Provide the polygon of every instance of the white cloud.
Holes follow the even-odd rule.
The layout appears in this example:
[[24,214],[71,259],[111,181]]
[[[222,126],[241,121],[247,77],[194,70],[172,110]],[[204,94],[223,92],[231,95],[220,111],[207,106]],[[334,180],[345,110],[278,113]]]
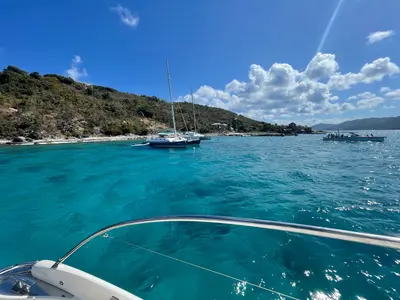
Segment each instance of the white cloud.
[[[244,81],[234,79],[222,89],[218,89],[205,85],[200,87],[194,94],[194,99],[196,103],[228,109],[259,120],[276,120],[305,118],[303,116],[312,116],[336,114],[352,110],[370,109],[382,103],[385,99],[370,92],[365,92],[348,98],[348,100],[357,100],[353,103],[340,101],[339,96],[332,94],[337,89],[346,89],[358,84],[368,84],[372,82],[381,80],[384,76],[390,76],[400,72],[399,67],[387,58],[381,58],[366,64],[356,73],[349,73],[344,75],[338,72],[339,67],[334,54],[318,53],[309,63],[304,71],[294,69],[291,65],[284,63],[274,63],[270,68],[266,69],[256,64],[249,66],[248,79]],[[190,101],[190,94],[177,99],[181,101]]]
[[334,75],[329,79],[328,84],[332,89],[342,90],[349,89],[354,85],[355,85],[361,82],[361,78],[360,74],[348,73],[343,75],[343,74],[338,73]]
[[371,98],[376,97],[376,95],[370,92],[366,92],[356,95],[359,97],[357,98],[367,99]]
[[337,96],[333,96],[329,99],[332,101],[338,101],[339,99],[339,97]]
[[370,92],[365,92],[358,94],[358,98],[368,99],[369,98],[375,97],[376,95]]
[[374,81],[378,81],[382,80],[383,77],[387,76],[391,76],[400,73],[400,69],[396,64],[392,63],[390,57],[385,57],[387,58],[380,58],[376,60],[369,64],[365,64],[362,68],[360,72],[360,74],[364,76],[363,80],[361,81],[364,83],[370,83]]
[[364,93],[360,93],[356,95],[349,97],[348,100],[364,99],[368,99],[371,98],[376,97],[376,95],[370,92],[362,92]]
[[315,118],[305,119],[303,123],[311,126],[321,123],[330,124],[338,124],[347,121],[352,120],[353,119],[345,118],[328,118],[330,117],[322,119],[318,118]]
[[363,83],[368,84],[373,82],[382,80],[386,76],[392,76],[400,73],[400,69],[395,63],[394,64],[388,56],[384,58],[380,58],[370,63],[365,64],[361,69],[359,73],[352,73],[342,74],[338,73],[334,75],[329,79],[328,84],[332,89],[344,90],[348,89],[357,84]]
[[369,109],[374,108],[383,102],[384,102],[384,98],[380,97],[373,93],[369,92],[365,92],[349,97],[348,100],[358,100],[355,105],[353,109]]
[[356,109],[357,107],[350,103],[345,102],[345,104],[344,102],[341,106],[341,111],[347,111]]
[[379,31],[371,33],[367,36],[367,44],[372,44],[382,40],[390,37],[394,35],[396,33],[392,30],[387,30],[389,31]]
[[394,100],[400,100],[400,89],[395,89],[397,90],[393,90],[388,92],[384,94],[385,96],[386,97],[387,97]]
[[111,10],[116,12],[119,16],[121,21],[126,25],[134,28],[138,26],[140,18],[139,17],[132,14],[130,10],[122,6],[123,5],[118,4],[116,7],[112,7]]
[[245,88],[245,83],[241,82],[237,81],[239,80],[234,79],[234,80],[227,84],[225,88],[226,91],[229,92],[244,92]]
[[83,62],[80,56],[79,55],[75,55],[73,59],[72,58],[71,68],[66,71],[67,76],[68,76],[77,81],[82,77],[84,77],[88,76],[88,74],[85,68],[80,68],[80,66]]
[[[358,100],[356,104],[356,108],[361,109],[367,109],[374,108],[385,101],[385,98],[387,99],[396,100],[400,100],[400,89],[394,90],[392,90],[388,88],[384,88],[383,90],[390,90],[384,94],[384,96],[386,98],[380,97],[375,94],[370,92],[366,92],[355,95],[348,98],[348,100]],[[392,106],[388,105],[386,105],[382,107],[386,109],[387,109]],[[382,92],[382,87],[381,90]]]
[[74,65],[75,64],[79,64],[82,63],[82,60],[80,56],[79,55],[75,55],[72,61]]
[[339,68],[339,66],[335,59],[335,54],[317,53],[308,65],[304,73],[308,78],[316,80],[325,78],[329,78],[337,72]]
[[360,109],[369,109],[377,107],[380,104],[384,102],[384,99],[381,97],[374,97],[370,98],[364,99],[358,101],[357,104],[357,108]]
[[393,90],[392,89],[388,87],[381,87],[380,92],[383,93],[389,92]]

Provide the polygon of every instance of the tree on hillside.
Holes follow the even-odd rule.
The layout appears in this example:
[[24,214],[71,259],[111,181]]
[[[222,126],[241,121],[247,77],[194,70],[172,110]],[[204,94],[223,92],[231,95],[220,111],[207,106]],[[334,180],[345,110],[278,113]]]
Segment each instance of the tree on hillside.
[[26,75],[27,73],[27,72],[20,69],[14,66],[8,66],[5,70],[5,71],[9,71],[18,73],[22,75]]
[[37,72],[33,72],[29,74],[31,77],[39,80],[41,79],[41,75]]

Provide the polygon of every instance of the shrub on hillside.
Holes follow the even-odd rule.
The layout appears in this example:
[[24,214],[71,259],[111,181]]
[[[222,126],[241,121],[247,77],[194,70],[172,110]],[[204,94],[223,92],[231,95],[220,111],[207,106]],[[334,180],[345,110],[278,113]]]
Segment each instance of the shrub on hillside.
[[27,72],[24,71],[14,66],[8,66],[5,70],[5,71],[9,71],[21,74],[22,75],[27,75]]
[[29,74],[30,77],[40,80],[41,79],[41,75],[37,72],[33,72]]
[[152,118],[154,114],[153,110],[148,106],[142,105],[144,106],[140,106],[136,109],[136,113],[140,116],[142,116],[148,118]]
[[122,135],[133,134],[142,135],[146,135],[148,132],[147,128],[142,124],[139,122],[132,121],[128,121],[112,120],[113,121],[108,121],[102,126],[102,130],[103,134],[113,136]]
[[72,78],[68,77],[60,76],[62,75],[52,74],[46,74],[42,76],[45,77],[52,77],[57,78],[59,82],[69,85],[71,85],[75,83],[75,82]]

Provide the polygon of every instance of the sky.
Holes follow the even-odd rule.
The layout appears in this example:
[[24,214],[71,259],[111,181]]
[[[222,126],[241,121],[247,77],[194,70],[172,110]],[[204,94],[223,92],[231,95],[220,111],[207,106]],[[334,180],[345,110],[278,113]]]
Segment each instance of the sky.
[[61,74],[82,82],[111,87],[121,91],[169,99],[165,62],[169,60],[173,99],[179,101],[190,101],[190,90],[193,89],[195,103],[224,108],[261,121],[286,124],[293,121],[299,124],[334,123],[357,118],[392,116],[400,115],[400,0],[207,0],[197,1],[175,0],[84,0],[55,1],[51,0],[28,1],[0,0],[0,28],[3,28],[0,41],[0,69],[13,65],[30,72]]

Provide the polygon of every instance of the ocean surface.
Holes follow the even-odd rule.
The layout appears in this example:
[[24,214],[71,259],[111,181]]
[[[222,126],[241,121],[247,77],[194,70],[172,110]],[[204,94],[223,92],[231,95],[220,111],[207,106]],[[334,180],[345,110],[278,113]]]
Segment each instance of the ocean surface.
[[[56,260],[87,235],[112,223],[139,218],[177,214],[201,214],[246,217],[290,222],[396,236],[400,236],[400,131],[380,132],[388,137],[384,143],[349,143],[323,142],[320,134],[291,137],[219,137],[204,142],[196,149],[150,149],[131,146],[132,142],[14,147],[0,147],[0,268],[19,262],[42,259]],[[109,232],[113,239],[98,237],[65,262],[80,268],[128,290],[145,299],[282,299],[279,295],[131,246],[135,244],[198,265],[301,299],[400,299],[400,252],[392,249],[265,230],[224,225],[180,223],[141,225]]]

